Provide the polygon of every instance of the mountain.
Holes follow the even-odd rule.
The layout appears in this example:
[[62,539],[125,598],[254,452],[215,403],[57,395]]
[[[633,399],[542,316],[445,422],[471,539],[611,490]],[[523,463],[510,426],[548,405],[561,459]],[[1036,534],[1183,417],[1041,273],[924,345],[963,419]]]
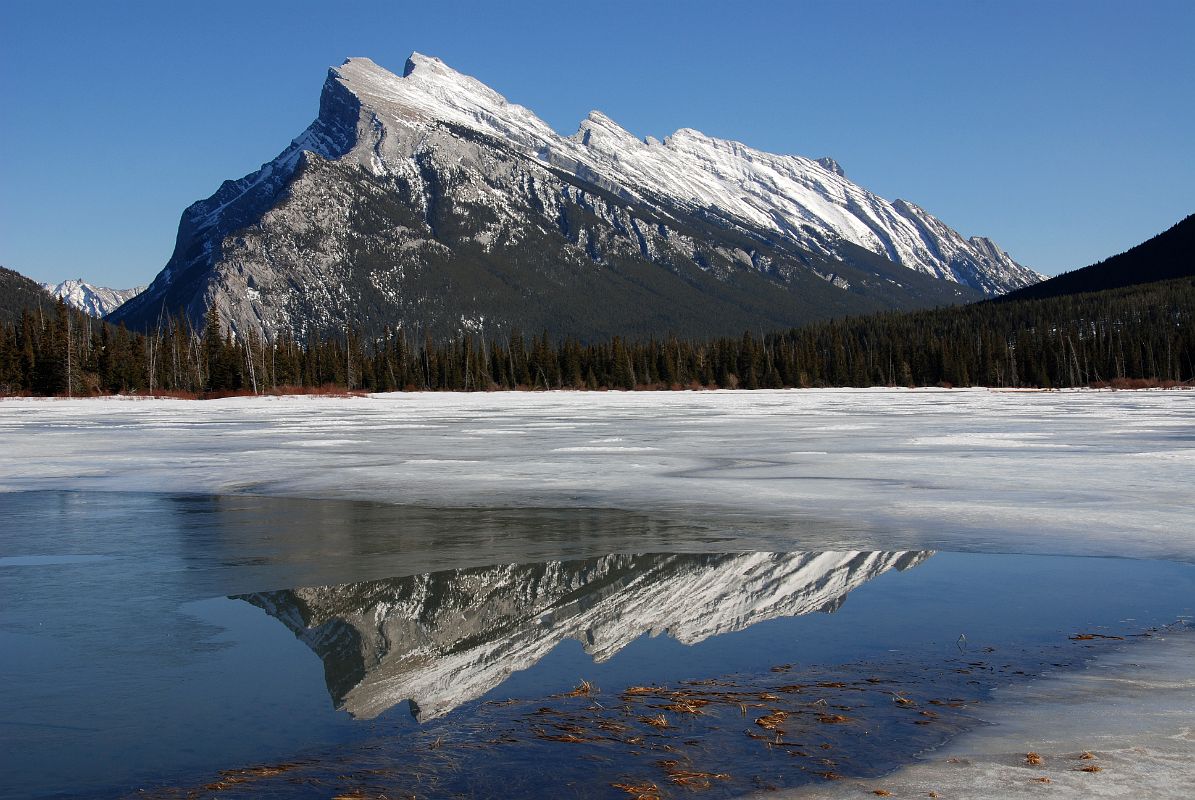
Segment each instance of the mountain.
[[172,258],[146,291],[113,313],[112,320],[145,329],[165,311],[184,310],[197,325],[212,303],[235,331],[342,332],[346,322],[373,333],[396,323],[444,337],[464,331],[503,333],[513,326],[593,339],[616,335],[708,335],[777,328],[852,313],[965,302],[1034,283],[1042,277],[1017,263],[988,239],[963,237],[911,202],[885,200],[849,181],[834,160],[774,155],[684,128],[664,140],[638,139],[599,112],[591,112],[573,136],[560,136],[530,111],[434,58],[413,54],[401,78],[360,57],[328,72],[317,119],[277,157],[184,211]]
[[600,558],[453,570],[391,580],[240,595],[236,598],[256,605],[287,626],[323,660],[328,689],[336,705],[359,718],[371,718],[407,699],[420,721],[436,718],[500,685],[513,672],[529,668],[567,638],[577,639],[596,662],[606,661],[641,635],[664,633],[687,645],[771,619],[838,609],[849,591],[890,569],[906,570],[931,556],[931,552],[828,552],[665,555],[611,555]]
[[0,266],[0,324],[14,324],[20,322],[22,311],[27,309],[35,311],[40,308],[49,311],[55,304],[55,300],[41,285],[29,278],[15,271]]
[[85,282],[81,279],[69,279],[58,284],[42,284],[43,288],[56,298],[61,298],[68,304],[93,317],[103,318],[128,300],[144,290],[144,286],[127,289],[113,289],[95,286]]
[[1003,296],[1002,300],[1037,299],[1104,290],[1191,276],[1195,275],[1195,215],[1190,215],[1164,232],[1124,252],[1090,266],[1064,273],[1040,283],[1022,288]]

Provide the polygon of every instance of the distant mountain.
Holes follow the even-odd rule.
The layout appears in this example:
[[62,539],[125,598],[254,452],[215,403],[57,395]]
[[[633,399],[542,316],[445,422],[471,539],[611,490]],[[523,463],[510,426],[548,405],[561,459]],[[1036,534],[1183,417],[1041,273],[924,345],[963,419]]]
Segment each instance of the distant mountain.
[[0,324],[12,324],[19,321],[23,310],[51,309],[56,301],[41,285],[29,278],[15,271],[0,266]]
[[114,312],[111,320],[146,329],[166,310],[184,309],[196,325],[213,303],[236,331],[340,332],[347,322],[369,333],[400,324],[444,338],[465,331],[501,334],[513,327],[597,340],[612,335],[709,335],[783,328],[811,320],[879,310],[959,303],[1034,283],[1042,278],[986,239],[962,236],[911,202],[885,200],[851,182],[835,160],[774,155],[684,128],[665,140],[638,139],[595,110],[572,136],[560,136],[532,113],[437,60],[414,53],[400,78],[366,59],[351,59],[327,75],[317,119],[275,159],[185,210],[173,256],[146,291]]
[[338,707],[360,718],[371,718],[408,699],[420,721],[436,718],[500,685],[513,672],[531,667],[567,638],[577,639],[596,662],[603,662],[642,635],[664,633],[685,644],[695,644],[713,636],[737,631],[770,619],[838,609],[850,590],[891,569],[906,570],[931,556],[931,552],[847,552],[660,555],[611,555],[599,558],[453,570],[391,580],[250,594],[236,597],[261,608],[287,626],[323,660],[328,689]]
[[112,289],[93,285],[85,282],[81,279],[70,279],[57,284],[42,284],[43,288],[56,298],[61,298],[68,304],[93,317],[103,318],[128,300],[144,290],[144,286],[127,289]]
[[1017,290],[1003,296],[1002,300],[1036,299],[1104,290],[1195,275],[1195,215],[1191,215],[1164,232],[1122,253],[1087,267],[1064,273],[1040,283]]

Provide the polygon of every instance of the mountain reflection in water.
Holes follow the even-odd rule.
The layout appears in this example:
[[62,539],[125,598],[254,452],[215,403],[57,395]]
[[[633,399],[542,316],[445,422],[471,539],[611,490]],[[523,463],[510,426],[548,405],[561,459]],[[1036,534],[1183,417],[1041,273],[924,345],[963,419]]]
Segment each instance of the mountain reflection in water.
[[394,579],[256,593],[233,596],[261,608],[287,626],[323,660],[327,687],[337,707],[360,719],[369,719],[406,700],[419,721],[435,719],[499,686],[512,673],[532,666],[567,638],[577,639],[596,662],[604,662],[645,633],[665,633],[688,646],[774,618],[837,610],[850,590],[891,569],[905,570],[927,559],[933,551],[873,552],[839,551],[835,552],[611,555],[595,558],[450,570]]

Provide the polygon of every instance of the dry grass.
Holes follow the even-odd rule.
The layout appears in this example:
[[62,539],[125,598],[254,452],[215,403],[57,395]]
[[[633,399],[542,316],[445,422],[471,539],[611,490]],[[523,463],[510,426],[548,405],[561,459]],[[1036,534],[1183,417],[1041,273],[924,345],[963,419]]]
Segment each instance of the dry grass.
[[620,790],[626,793],[636,800],[660,800],[660,789],[655,783],[649,782],[644,782],[640,783],[610,783],[612,787]]
[[678,713],[695,714],[703,714],[702,707],[709,705],[709,701],[696,698],[681,696],[676,696],[670,704],[664,706],[664,709]]
[[204,785],[204,789],[208,791],[223,791],[250,782],[261,779],[274,777],[298,768],[303,765],[296,763],[281,763],[274,765],[264,765],[237,769],[223,770],[218,773],[220,777],[214,782]]
[[599,691],[592,683],[587,680],[582,680],[574,689],[560,696],[561,697],[589,697],[595,694]]
[[677,770],[668,773],[670,780],[675,784],[689,788],[700,789],[707,789],[711,787],[714,780],[729,780],[730,776],[724,773],[713,773],[691,770]]
[[838,714],[822,714],[818,716],[818,722],[825,724],[839,724],[849,722],[851,718]]
[[533,729],[538,739],[568,743],[577,743],[598,741],[604,737],[595,735],[580,725],[564,722],[551,725],[555,732],[550,732],[542,728]]
[[953,698],[948,700],[932,699],[928,702],[932,705],[944,706],[954,708],[960,708],[965,707],[966,704],[964,700]]
[[789,716],[789,712],[781,710],[775,710],[770,713],[760,717],[755,720],[755,724],[769,731],[777,731]]
[[681,766],[681,762],[673,759],[657,761],[657,765],[665,771],[672,783],[692,789],[709,789],[715,780],[729,780],[730,776],[725,773],[714,773],[696,770]]
[[[712,679],[666,684],[617,687],[614,703],[598,703],[600,690],[586,679],[556,697],[561,699],[557,708],[527,704],[516,709],[522,731],[487,743],[492,745],[541,743],[535,746],[553,750],[556,743],[587,746],[572,751],[580,757],[614,764],[625,747],[626,758],[662,757],[654,783],[633,774],[610,773],[598,784],[611,787],[607,793],[642,800],[656,800],[690,791],[721,792],[736,779],[716,771],[718,767],[733,768],[716,753],[712,762],[694,761],[689,747],[702,747],[706,728],[721,730],[743,715],[734,732],[758,740],[741,745],[766,750],[785,758],[785,763],[805,774],[837,781],[840,764],[828,758],[838,749],[827,740],[868,729],[869,709],[901,721],[911,733],[914,724],[929,724],[954,717],[944,706],[963,707],[968,702],[960,698],[929,699],[909,683],[910,695],[905,695],[900,682],[878,677],[850,680],[839,674],[810,675],[807,682],[776,685]],[[248,778],[242,775],[218,774],[209,791],[255,789],[259,786],[237,786]],[[776,684],[796,679],[785,663],[774,670]],[[874,786],[861,792],[884,798],[891,794]],[[495,700],[486,705],[498,708],[516,704],[512,700]],[[436,750],[442,742],[424,742],[421,747]],[[818,734],[819,724],[841,726]],[[342,792],[356,787],[342,782],[338,788]],[[952,660],[942,667],[947,670],[961,664]],[[847,698],[860,698],[860,703],[841,704]],[[1072,760],[1071,768],[1093,762]],[[908,715],[893,711],[893,706],[910,710]],[[810,742],[797,733],[815,738]]]
[[1125,637],[1121,636],[1108,635],[1093,633],[1083,633],[1073,635],[1067,638],[1073,641],[1104,640],[1114,640],[1123,641]]

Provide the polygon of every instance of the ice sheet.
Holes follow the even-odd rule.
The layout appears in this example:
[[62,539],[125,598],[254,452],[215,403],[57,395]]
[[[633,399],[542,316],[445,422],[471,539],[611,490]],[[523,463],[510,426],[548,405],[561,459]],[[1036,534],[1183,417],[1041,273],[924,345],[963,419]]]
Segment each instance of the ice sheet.
[[976,390],[800,390],[755,392],[395,394],[356,398],[238,398],[205,402],[123,398],[76,400],[12,399],[0,401],[0,490],[59,489],[226,493],[239,492],[453,506],[533,506],[625,508],[706,520],[719,515],[732,535],[742,534],[758,549],[933,549],[1164,557],[1195,561],[1190,515],[1195,489],[1195,395],[1187,391],[1010,393]]

